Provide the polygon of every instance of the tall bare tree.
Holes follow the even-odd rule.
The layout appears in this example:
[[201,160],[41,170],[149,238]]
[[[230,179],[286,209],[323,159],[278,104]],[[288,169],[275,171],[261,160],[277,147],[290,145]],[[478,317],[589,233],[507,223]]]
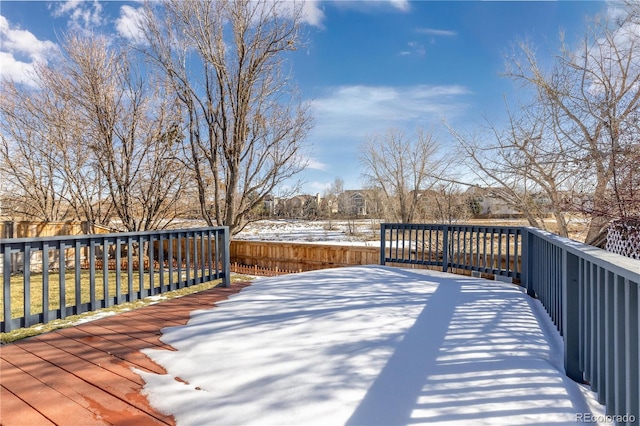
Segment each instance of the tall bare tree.
[[82,114],[82,121],[87,131],[88,145],[95,157],[97,166],[104,177],[113,208],[125,229],[132,231],[163,228],[176,216],[175,206],[185,183],[181,157],[181,138],[179,113],[171,96],[166,95],[164,81],[149,73],[142,76],[136,67],[129,51],[111,46],[106,38],[96,37],[71,36],[67,38],[65,46],[65,60],[61,63],[59,83],[55,87],[59,92],[74,97]]
[[421,192],[432,188],[444,170],[444,163],[435,157],[439,146],[430,133],[423,129],[418,129],[415,135],[408,135],[401,129],[389,129],[383,134],[373,136],[360,146],[360,160],[364,168],[364,178],[371,187],[381,188],[385,203],[393,220],[398,220],[404,223],[411,223],[414,219],[419,206]]
[[585,210],[591,217],[586,239],[592,241],[613,216],[623,216],[627,214],[625,203],[611,195],[615,187],[629,181],[621,180],[618,172],[624,169],[630,154],[636,151],[638,142],[637,123],[640,117],[640,4],[629,1],[615,19],[596,18],[589,24],[581,44],[577,47],[564,44],[555,59],[555,67],[547,72],[540,64],[531,45],[521,44],[519,54],[511,58],[508,75],[515,80],[533,89],[539,102],[547,106],[557,139],[566,145],[565,158],[573,164],[578,164],[583,171],[583,191],[589,195],[589,204]]
[[2,105],[3,113],[2,151],[15,183],[32,203],[28,204],[32,210],[36,207],[40,220],[57,220],[62,203],[79,218],[102,223],[108,221],[112,208],[125,230],[133,231],[162,228],[168,224],[176,212],[174,207],[184,184],[184,168],[180,160],[181,148],[180,114],[176,112],[172,98],[165,95],[162,81],[151,75],[143,77],[136,72],[130,53],[103,37],[71,35],[63,40],[61,56],[50,65],[41,65],[35,69],[39,88],[32,90],[7,83]]
[[145,17],[139,21],[147,39],[144,49],[150,59],[171,81],[172,88],[182,105],[190,154],[190,167],[197,186],[201,213],[209,225],[228,225],[232,233],[239,232],[246,224],[252,210],[263,202],[265,196],[301,171],[307,165],[301,153],[303,141],[311,125],[310,116],[305,106],[298,100],[295,87],[284,69],[286,54],[298,45],[302,4],[276,0],[219,0],[191,1],[169,0],[158,4],[147,3]]
[[430,222],[451,224],[465,222],[473,216],[473,213],[469,198],[463,191],[461,187],[450,182],[440,182],[432,190],[422,194],[421,213],[423,218]]
[[640,136],[638,129],[640,102],[640,4],[629,2],[614,21],[599,17],[590,23],[579,46],[563,44],[551,67],[546,68],[541,65],[531,44],[521,42],[512,57],[508,58],[507,76],[520,83],[524,93],[531,97],[514,111],[508,109],[506,126],[489,123],[491,134],[482,138],[461,136],[457,131],[451,130],[461,147],[471,169],[485,185],[494,188],[493,192],[524,214],[532,226],[545,227],[544,217],[551,214],[557,225],[554,229],[561,235],[568,235],[568,213],[582,211],[589,220],[586,241],[592,242],[611,219],[640,214],[640,192],[636,170]]
[[464,136],[452,129],[450,130],[462,149],[461,159],[485,187],[492,189],[492,193],[523,214],[531,226],[546,229],[545,217],[552,215],[557,223],[553,230],[562,236],[568,236],[568,209],[567,196],[574,192],[583,172],[580,165],[569,158],[571,148],[556,132],[548,110],[544,104],[534,103],[523,107],[516,113],[507,110],[508,124],[502,128],[489,122],[490,135],[483,139]]
[[[68,122],[70,110],[65,103],[56,101],[43,90],[29,89],[22,90],[11,81],[3,82],[0,100],[1,123],[0,155],[5,203],[11,206],[13,217],[34,220],[55,221],[73,218],[73,207],[72,200],[75,188],[70,180],[73,177],[66,166],[74,160],[74,152],[69,143],[71,134],[65,126],[60,126],[60,122]],[[83,159],[75,158],[73,173],[81,174]],[[40,76],[44,68],[38,67]]]

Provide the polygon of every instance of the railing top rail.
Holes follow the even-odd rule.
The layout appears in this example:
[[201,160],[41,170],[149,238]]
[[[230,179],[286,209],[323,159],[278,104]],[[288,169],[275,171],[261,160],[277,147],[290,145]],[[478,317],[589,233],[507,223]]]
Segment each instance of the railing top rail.
[[519,226],[489,225],[465,224],[426,224],[404,223],[382,223],[381,225],[385,228],[410,229],[410,228],[417,229],[438,229],[438,230],[462,228],[469,229],[469,228],[476,229],[508,230],[523,230],[527,227]]
[[559,236],[550,232],[531,227],[525,227],[527,231],[550,243],[561,247],[567,251],[575,255],[599,266],[604,267],[610,271],[618,275],[629,279],[637,283],[640,283],[640,261],[614,253],[567,238]]
[[224,231],[228,227],[220,226],[208,227],[190,228],[157,230],[134,232],[129,232],[102,234],[86,234],[76,235],[54,236],[45,237],[23,238],[0,239],[0,244],[12,244],[35,243],[39,243],[44,241],[51,242],[57,242],[74,241],[80,239],[89,239],[93,238],[98,239],[104,239],[156,235],[165,235],[189,232],[220,231]]

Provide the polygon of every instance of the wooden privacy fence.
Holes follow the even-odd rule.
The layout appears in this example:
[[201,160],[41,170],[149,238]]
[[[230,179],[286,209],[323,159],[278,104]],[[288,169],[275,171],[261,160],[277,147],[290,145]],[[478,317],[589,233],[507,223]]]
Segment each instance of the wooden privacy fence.
[[377,264],[379,259],[379,247],[329,245],[309,243],[297,243],[232,240],[230,246],[230,256],[231,262],[250,267],[254,266],[271,270],[292,271],[306,271],[345,266],[373,264]]
[[31,238],[56,236],[79,235],[101,234],[112,233],[112,229],[85,221],[46,222],[22,221],[4,221],[0,223],[0,239],[17,238]]
[[525,227],[489,227],[458,225],[400,224],[381,224],[380,263],[409,264],[436,266],[445,271],[460,269],[519,279],[529,295],[538,298],[547,311],[563,338],[565,372],[572,380],[589,383],[593,391],[597,393],[599,402],[606,405],[607,414],[619,424],[636,424],[640,419],[640,319],[638,303],[640,280],[640,261],[632,259],[533,228]]
[[[227,226],[205,228],[96,235],[35,238],[0,239],[0,263],[2,267],[1,281],[3,286],[0,302],[3,314],[0,331],[5,332],[126,302],[131,302],[145,297],[188,286],[222,278],[224,286],[230,285],[229,251],[229,234]],[[38,263],[32,265],[35,258]]]

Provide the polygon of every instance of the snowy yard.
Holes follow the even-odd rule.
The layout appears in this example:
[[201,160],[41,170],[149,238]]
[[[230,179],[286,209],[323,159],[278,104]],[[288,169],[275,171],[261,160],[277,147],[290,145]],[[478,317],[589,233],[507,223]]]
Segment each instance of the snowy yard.
[[188,325],[163,330],[162,340],[177,350],[146,350],[146,354],[167,370],[166,376],[137,371],[146,382],[145,391],[154,407],[174,415],[179,425],[343,425],[456,424],[516,425],[535,424],[575,424],[578,415],[603,415],[603,407],[596,403],[590,391],[566,378],[562,370],[562,341],[539,302],[528,297],[514,285],[430,271],[371,266],[323,270],[255,280],[254,284],[212,310],[193,312]]
[[379,246],[380,232],[380,220],[374,219],[364,219],[348,221],[344,220],[315,220],[263,220],[249,224],[243,231],[233,238],[240,240],[247,240],[295,242],[308,242],[332,244],[346,244]]

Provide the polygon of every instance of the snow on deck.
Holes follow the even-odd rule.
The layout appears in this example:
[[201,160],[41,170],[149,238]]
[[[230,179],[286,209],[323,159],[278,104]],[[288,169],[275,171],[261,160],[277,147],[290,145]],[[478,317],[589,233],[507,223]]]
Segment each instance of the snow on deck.
[[214,309],[193,312],[189,325],[164,329],[162,339],[177,350],[145,350],[146,354],[167,370],[166,376],[139,371],[146,383],[144,391],[155,408],[174,415],[179,425],[344,425],[469,424],[501,425],[550,424],[574,424],[585,413],[602,416],[604,408],[595,402],[592,393],[565,377],[562,371],[562,341],[539,302],[528,297],[515,285],[430,271],[376,266],[331,269],[260,279]]

